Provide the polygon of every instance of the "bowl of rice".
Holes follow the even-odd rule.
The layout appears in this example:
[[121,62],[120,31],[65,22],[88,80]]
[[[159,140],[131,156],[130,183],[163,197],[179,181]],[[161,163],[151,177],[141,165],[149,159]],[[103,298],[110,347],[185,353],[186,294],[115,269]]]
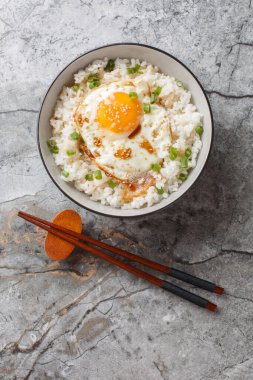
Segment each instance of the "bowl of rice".
[[213,120],[210,105],[202,86],[192,72],[175,57],[159,49],[144,45],[129,43],[122,43],[105,46],[89,51],[69,64],[55,79],[46,94],[41,107],[38,123],[38,145],[41,157],[48,174],[59,189],[74,202],[88,210],[108,216],[123,217],[143,216],[160,210],[170,205],[181,197],[194,183],[203,171],[210,153],[213,137]]

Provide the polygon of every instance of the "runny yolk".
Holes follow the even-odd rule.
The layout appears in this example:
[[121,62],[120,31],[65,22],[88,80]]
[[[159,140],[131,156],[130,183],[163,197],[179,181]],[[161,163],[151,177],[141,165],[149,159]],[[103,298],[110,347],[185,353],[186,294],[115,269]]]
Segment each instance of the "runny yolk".
[[141,118],[142,110],[141,104],[138,98],[131,99],[127,93],[121,92],[116,92],[105,100],[99,103],[96,118],[101,127],[110,131],[114,133],[125,133],[129,134],[133,132],[138,126]]

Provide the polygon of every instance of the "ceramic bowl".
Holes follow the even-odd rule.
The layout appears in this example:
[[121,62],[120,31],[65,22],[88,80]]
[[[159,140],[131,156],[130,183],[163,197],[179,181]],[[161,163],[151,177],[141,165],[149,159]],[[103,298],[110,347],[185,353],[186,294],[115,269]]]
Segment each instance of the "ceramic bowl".
[[[109,216],[122,217],[130,217],[141,216],[160,211],[182,197],[190,188],[201,174],[209,156],[213,138],[213,122],[211,108],[207,97],[199,81],[189,69],[179,60],[168,53],[153,47],[139,44],[127,43],[121,43],[100,47],[84,54],[72,62],[58,75],[49,88],[46,94],[41,107],[38,123],[38,146],[42,160],[47,171],[52,180],[61,191],[69,198],[80,206],[94,212]],[[53,113],[56,101],[64,85],[69,85],[73,84],[73,74],[95,60],[104,58],[105,56],[113,59],[118,57],[125,58],[139,58],[157,66],[161,72],[174,77],[182,81],[191,92],[193,102],[203,116],[204,132],[202,136],[203,145],[198,158],[196,167],[190,173],[186,181],[180,186],[178,190],[159,203],[152,206],[139,209],[124,210],[106,206],[92,200],[85,194],[79,191],[70,183],[63,181],[60,176],[60,170],[56,165],[54,159],[47,146],[47,140],[52,136],[52,132],[49,121]]]

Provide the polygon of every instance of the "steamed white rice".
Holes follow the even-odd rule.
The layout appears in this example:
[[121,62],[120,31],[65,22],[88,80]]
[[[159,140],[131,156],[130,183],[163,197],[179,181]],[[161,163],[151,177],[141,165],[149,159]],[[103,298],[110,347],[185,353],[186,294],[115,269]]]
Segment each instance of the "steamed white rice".
[[[191,102],[191,94],[179,81],[172,77],[159,73],[157,67],[137,59],[115,59],[115,70],[105,73],[104,68],[107,64],[108,58],[96,61],[74,75],[75,84],[82,84],[81,89],[76,92],[70,87],[64,87],[57,101],[54,114],[50,121],[52,128],[52,135],[59,149],[58,153],[54,155],[55,161],[63,173],[68,173],[68,177],[61,176],[62,180],[73,183],[78,190],[90,196],[91,199],[116,208],[131,209],[140,208],[153,205],[170,196],[171,193],[177,191],[182,182],[179,178],[180,173],[187,174],[196,164],[197,157],[202,145],[200,137],[195,130],[202,123],[202,116]],[[85,80],[89,74],[99,71],[101,75],[101,83],[104,84],[119,80],[128,80],[127,67],[140,64],[143,73],[139,75],[141,80],[161,86],[163,90],[162,95],[171,123],[171,129],[174,136],[173,146],[180,151],[190,148],[192,152],[191,156],[188,160],[188,169],[182,169],[180,163],[180,155],[174,160],[169,159],[169,152],[164,158],[160,172],[152,172],[156,182],[150,187],[145,195],[133,198],[132,202],[124,203],[121,198],[122,184],[118,184],[114,189],[108,186],[108,177],[102,172],[102,179],[85,180],[87,174],[98,169],[97,165],[84,154],[79,151],[78,141],[68,138],[76,129],[76,124],[74,120],[75,111],[82,100],[90,90]],[[66,150],[76,150],[75,154],[70,157],[66,154]],[[160,195],[156,189],[163,189],[164,193]]]

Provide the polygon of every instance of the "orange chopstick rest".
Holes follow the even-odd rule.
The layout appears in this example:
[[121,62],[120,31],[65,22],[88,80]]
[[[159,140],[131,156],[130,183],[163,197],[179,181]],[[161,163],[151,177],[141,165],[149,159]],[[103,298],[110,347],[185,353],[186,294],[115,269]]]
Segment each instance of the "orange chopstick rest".
[[[45,252],[51,259],[56,260],[63,260],[69,256],[76,246],[48,232],[46,236],[45,243]],[[58,225],[71,230],[78,233],[82,233],[82,222],[81,218],[79,214],[73,210],[68,209],[60,212],[55,216],[52,222]]]

